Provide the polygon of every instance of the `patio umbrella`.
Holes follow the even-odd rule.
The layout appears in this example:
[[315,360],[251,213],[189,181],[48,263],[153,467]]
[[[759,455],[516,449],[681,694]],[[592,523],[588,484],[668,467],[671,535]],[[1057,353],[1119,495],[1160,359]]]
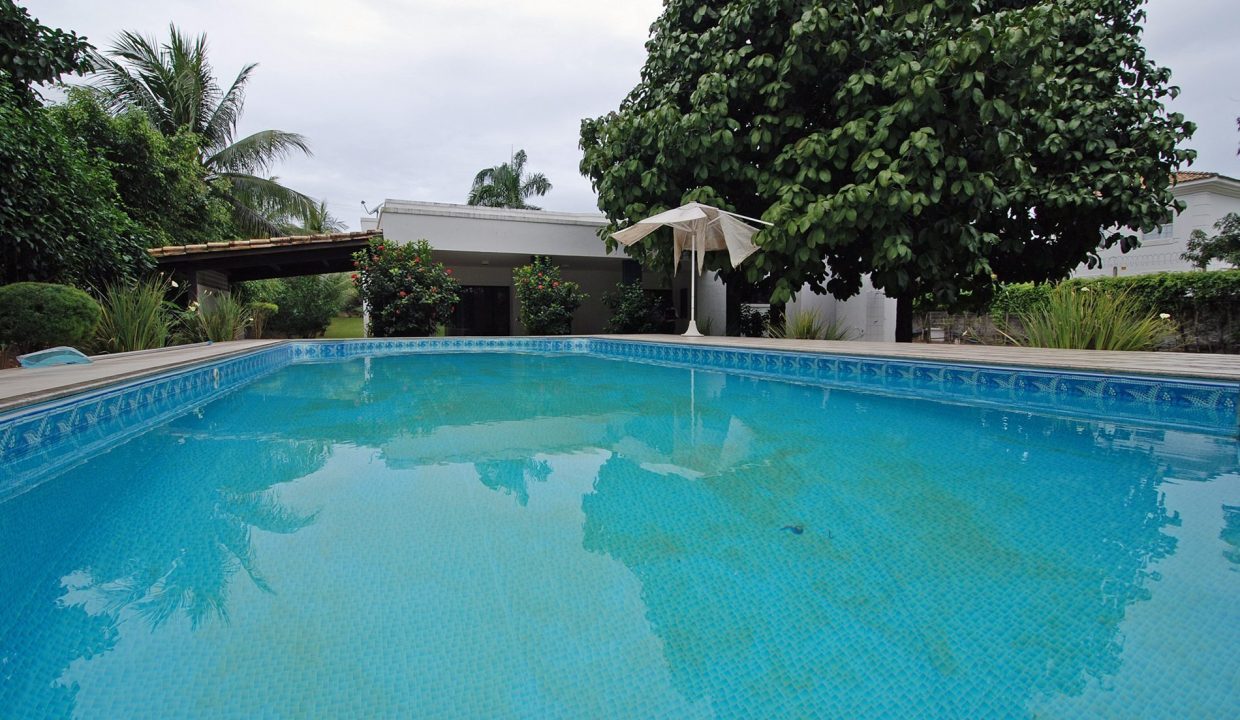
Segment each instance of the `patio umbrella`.
[[613,233],[612,237],[625,246],[631,246],[662,226],[673,227],[674,259],[674,273],[684,250],[691,249],[696,272],[691,275],[691,318],[684,336],[695,337],[702,336],[696,325],[696,275],[704,271],[704,252],[727,249],[733,267],[736,267],[757,249],[751,239],[759,229],[743,221],[748,220],[766,225],[770,223],[729,212],[712,206],[692,202],[683,206],[666,211],[637,222],[623,230]]

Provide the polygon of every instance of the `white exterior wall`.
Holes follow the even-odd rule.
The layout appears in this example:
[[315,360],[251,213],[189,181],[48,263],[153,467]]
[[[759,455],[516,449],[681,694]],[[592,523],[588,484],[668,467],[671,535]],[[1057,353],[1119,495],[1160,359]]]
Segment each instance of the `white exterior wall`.
[[609,255],[597,232],[608,223],[601,215],[487,208],[458,205],[386,200],[380,214],[379,225],[388,239],[403,243],[425,238],[439,251],[451,251],[485,253],[513,253],[525,255],[548,255],[556,257],[581,257],[625,259],[623,254]]
[[830,294],[822,295],[815,294],[808,286],[803,287],[786,307],[786,314],[794,316],[800,312],[809,311],[818,313],[824,322],[836,323],[849,332],[848,339],[878,342],[895,342],[896,302],[881,291],[873,288],[867,275],[863,280],[861,293],[845,300],[839,300]]
[[532,255],[549,255],[560,268],[564,279],[579,283],[588,297],[574,315],[573,332],[579,334],[600,333],[611,314],[602,303],[603,294],[612,290],[622,279],[622,261],[629,259],[622,252],[609,255],[597,231],[607,223],[601,215],[489,208],[447,204],[386,200],[376,223],[389,241],[405,243],[426,239],[463,285],[499,286],[510,288],[510,326],[513,334],[524,334],[524,329],[518,322],[518,305],[512,279],[513,269],[529,262]]
[[[1141,239],[1141,246],[1127,253],[1121,252],[1118,246],[1098,252],[1102,262],[1100,267],[1089,268],[1083,263],[1072,273],[1072,277],[1087,277],[1137,275],[1159,272],[1194,270],[1193,266],[1179,257],[1186,251],[1189,235],[1198,228],[1209,235],[1214,235],[1214,224],[1226,214],[1234,212],[1240,213],[1240,182],[1222,176],[1180,183],[1172,189],[1176,197],[1187,205],[1185,210],[1173,218],[1169,228],[1143,235]],[[1210,270],[1228,267],[1225,263],[1213,263]]]

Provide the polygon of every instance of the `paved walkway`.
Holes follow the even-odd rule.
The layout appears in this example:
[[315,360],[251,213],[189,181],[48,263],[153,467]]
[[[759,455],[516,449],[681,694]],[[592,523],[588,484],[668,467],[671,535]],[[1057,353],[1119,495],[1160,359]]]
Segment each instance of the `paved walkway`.
[[44,401],[106,385],[120,380],[152,374],[213,359],[219,359],[247,352],[284,341],[280,340],[248,340],[242,341],[169,347],[158,350],[133,352],[114,355],[95,356],[91,364],[58,366],[32,369],[19,368],[0,370],[0,411],[32,403]]
[[[968,345],[903,344],[851,341],[780,340],[761,338],[710,337],[691,339],[675,335],[604,335],[597,338],[792,351],[820,352],[856,356],[876,356],[980,364],[1054,368],[1134,375],[1156,375],[1240,381],[1240,355],[1136,352],[1106,352]],[[48,368],[0,370],[0,411],[85,391],[115,382],[244,353],[287,341],[281,340],[250,340],[167,348],[159,350],[95,357],[93,364],[60,366]]]

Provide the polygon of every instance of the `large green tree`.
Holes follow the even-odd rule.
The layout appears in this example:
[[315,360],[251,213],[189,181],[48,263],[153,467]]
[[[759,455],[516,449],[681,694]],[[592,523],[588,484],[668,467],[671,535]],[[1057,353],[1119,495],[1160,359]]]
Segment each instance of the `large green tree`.
[[9,0],[0,0],[0,284],[27,280],[79,284],[97,284],[136,273],[150,266],[143,229],[121,209],[115,183],[104,165],[85,147],[81,139],[72,136],[41,104],[33,85],[57,81],[62,75],[89,69],[89,45],[74,33],[43,26]]
[[[1142,0],[901,0],[880,4],[835,0],[669,1],[653,28],[641,81],[615,112],[581,123],[582,172],[590,177],[613,229],[689,199],[712,203],[775,223],[757,237],[761,250],[741,268],[750,281],[770,282],[773,302],[784,303],[805,283],[843,298],[858,293],[865,275],[898,302],[897,339],[910,339],[912,299],[926,293],[948,303],[966,289],[985,296],[995,281],[1045,280],[1064,276],[1103,247],[1136,245],[1136,231],[1154,227],[1177,205],[1168,187],[1172,172],[1193,155],[1177,147],[1194,129],[1181,115],[1166,112],[1164,101],[1175,94],[1169,71],[1150,62],[1141,43]],[[635,254],[648,261],[659,240],[653,237]]]
[[31,85],[56,82],[65,74],[80,74],[91,70],[90,55],[91,47],[85,38],[71,32],[44,26],[30,16],[28,11],[11,0],[0,0],[0,81],[11,90],[5,101],[20,103],[28,106],[37,104],[38,97]]
[[111,109],[118,112],[135,107],[148,115],[158,129],[168,136],[187,130],[202,138],[200,158],[212,187],[233,207],[235,224],[243,231],[254,235],[279,234],[281,220],[288,217],[310,218],[316,203],[311,198],[285,186],[269,175],[272,166],[293,153],[311,154],[307,140],[299,134],[278,130],[264,130],[236,139],[237,124],[243,110],[245,89],[257,65],[245,65],[226,89],[219,84],[209,62],[206,34],[192,37],[172,26],[166,44],[133,32],[123,32],[106,54],[96,54],[93,60],[98,70],[97,87],[104,93]]
[[479,171],[474,180],[467,199],[468,205],[537,210],[542,209],[526,202],[531,196],[544,196],[553,186],[542,173],[525,173],[525,166],[527,155],[523,149],[516,152],[509,162]]

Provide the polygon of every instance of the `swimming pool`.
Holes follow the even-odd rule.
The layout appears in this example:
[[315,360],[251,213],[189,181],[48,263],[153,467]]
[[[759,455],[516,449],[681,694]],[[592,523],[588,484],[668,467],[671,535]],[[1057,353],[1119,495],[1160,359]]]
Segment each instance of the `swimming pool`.
[[1240,475],[1237,471],[1235,387],[1222,384],[588,340],[497,342],[297,343],[0,417],[0,717],[83,717],[961,717],[1133,718],[1234,717],[1240,708]]

